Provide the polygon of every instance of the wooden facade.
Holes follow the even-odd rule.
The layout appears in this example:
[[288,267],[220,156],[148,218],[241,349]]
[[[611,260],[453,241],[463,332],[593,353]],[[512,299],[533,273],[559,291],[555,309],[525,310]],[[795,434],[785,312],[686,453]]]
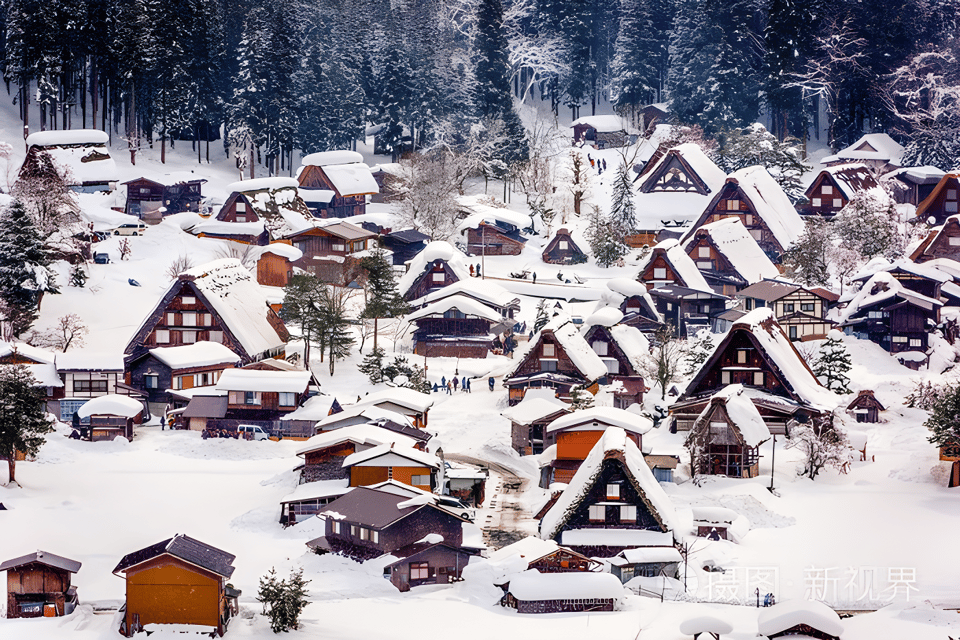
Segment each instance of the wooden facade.
[[342,218],[366,214],[366,195],[341,195],[324,171],[323,167],[312,165],[304,166],[298,177],[298,181],[301,187],[312,189],[320,189],[334,192],[334,195],[325,210],[321,211],[319,217],[330,218]]
[[339,223],[323,227],[314,227],[292,235],[288,238],[296,248],[302,252],[303,256],[292,263],[292,266],[303,270],[328,283],[346,285],[355,280],[362,272],[359,259],[352,255],[366,250],[374,246],[376,234],[348,223]]
[[909,258],[914,262],[923,263],[935,259],[944,258],[960,262],[960,216],[949,216],[943,225],[930,231],[927,236],[914,251]]
[[741,273],[717,245],[709,231],[702,228],[696,231],[686,245],[685,250],[714,292],[727,296],[732,296],[750,284],[748,277]]
[[127,384],[145,393],[147,401],[151,403],[166,403],[169,399],[168,389],[184,390],[215,385],[223,371],[234,366],[234,361],[196,366],[174,368],[157,359],[153,354],[148,353],[128,363],[125,375]]
[[534,387],[550,387],[555,389],[559,398],[569,401],[571,391],[575,386],[585,385],[590,393],[594,394],[599,390],[598,379],[589,379],[566,353],[551,329],[545,328],[540,332],[536,345],[528,351],[525,357],[504,380],[504,384],[509,390],[509,405],[513,406],[521,401],[527,388]]
[[651,168],[642,182],[640,189],[641,193],[671,192],[690,193],[697,193],[701,195],[707,195],[711,192],[710,188],[684,157],[680,149],[674,148],[665,152],[661,158],[652,157],[648,164]]
[[486,358],[493,345],[491,330],[493,323],[488,319],[473,317],[465,317],[463,313],[453,309],[443,314],[418,318],[415,322],[417,327],[413,334],[415,344],[413,353],[427,357]]
[[[723,476],[737,478],[753,478],[759,476],[759,447],[747,444],[737,423],[730,415],[724,403],[720,402],[713,402],[694,424],[687,439],[687,445],[691,452],[691,467],[697,474]],[[691,446],[696,441],[698,446]]]
[[566,265],[586,263],[588,257],[582,250],[573,240],[567,228],[560,228],[542,252],[542,258],[545,263]]
[[[157,207],[163,207],[163,216],[186,211],[199,212],[202,198],[202,184],[207,180],[200,178],[193,180],[178,181],[172,184],[165,184],[142,177],[123,183],[127,188],[127,195],[125,207],[125,213],[142,218],[148,211]],[[154,206],[144,207],[144,203],[150,203]]]
[[611,332],[609,327],[597,324],[591,327],[583,337],[586,341],[607,366],[608,376],[608,383],[620,382],[620,389],[614,393],[614,407],[624,409],[634,404],[643,405],[643,395],[647,390],[643,376]]
[[41,551],[0,563],[0,572],[7,571],[7,595],[6,618],[57,617],[72,613],[78,602],[76,588],[71,585],[72,574],[79,570],[82,563]]
[[926,223],[932,226],[938,226],[944,224],[949,217],[957,215],[960,202],[960,173],[949,173],[944,175],[927,198],[918,205],[913,221]]
[[756,308],[765,307],[771,308],[776,319],[792,341],[822,340],[837,323],[826,318],[830,302],[822,293],[797,285],[777,281],[765,280],[739,291],[738,297],[743,300],[743,309],[748,312]]
[[875,423],[880,422],[879,413],[886,409],[876,398],[872,390],[860,390],[856,398],[847,406],[847,411],[854,414],[858,423]]
[[476,228],[468,228],[463,231],[467,238],[467,255],[477,256],[486,255],[494,256],[507,255],[515,256],[521,253],[526,241],[519,233],[518,229],[501,221],[492,224],[481,221]]
[[288,257],[268,251],[264,251],[257,262],[257,282],[262,285],[282,288],[286,286],[293,275],[293,266]]
[[858,338],[869,340],[879,345],[892,354],[908,351],[926,352],[929,347],[929,325],[939,323],[939,303],[910,296],[895,295],[866,306],[862,306],[841,325],[846,333],[854,335]]
[[787,248],[782,245],[763,216],[758,213],[757,206],[752,199],[740,186],[737,178],[730,177],[711,201],[698,220],[691,227],[696,230],[703,226],[723,219],[738,218],[750,235],[770,259],[776,262]]
[[675,334],[679,337],[693,338],[701,330],[710,328],[715,319],[726,310],[727,297],[710,291],[705,291],[674,285],[665,285],[652,290],[651,296],[663,321],[673,326]]
[[463,568],[467,566],[474,554],[447,544],[419,544],[393,552],[393,555],[400,555],[399,559],[384,567],[384,576],[401,592],[409,591],[412,587],[434,584],[447,584],[460,580]]
[[807,189],[805,193],[809,203],[798,208],[799,213],[806,215],[816,215],[828,218],[834,217],[849,201],[857,192],[880,187],[871,171],[865,166],[861,164],[852,164],[822,170]]
[[413,229],[408,229],[400,231],[384,233],[379,238],[381,245],[392,252],[392,264],[396,266],[404,265],[422,251],[430,240],[429,236]]
[[434,291],[458,282],[460,278],[451,266],[444,259],[438,259],[431,262],[416,279],[404,295],[406,301],[416,300],[425,296]]

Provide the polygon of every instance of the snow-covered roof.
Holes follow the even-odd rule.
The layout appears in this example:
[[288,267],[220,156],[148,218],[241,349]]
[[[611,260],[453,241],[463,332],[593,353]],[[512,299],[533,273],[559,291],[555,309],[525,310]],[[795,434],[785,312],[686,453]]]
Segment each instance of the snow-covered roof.
[[521,425],[526,425],[561,411],[569,411],[571,406],[557,398],[554,389],[550,387],[537,388],[533,387],[527,389],[522,400],[517,404],[501,412],[502,416]]
[[905,149],[886,133],[871,133],[864,135],[851,145],[830,156],[825,157],[822,161],[824,164],[849,160],[877,160],[886,161],[893,165],[901,165]]
[[677,239],[666,239],[657,244],[641,265],[640,273],[643,273],[659,253],[657,249],[661,250],[673,270],[687,288],[708,292],[712,290],[693,260],[685,251]]
[[592,408],[580,410],[558,418],[548,425],[547,432],[551,433],[575,428],[579,431],[605,431],[610,427],[618,427],[632,433],[644,434],[654,427],[651,420],[645,417],[625,410],[612,407],[592,407]]
[[271,253],[286,258],[292,262],[298,260],[303,257],[303,252],[299,249],[289,244],[282,242],[274,242],[260,248],[260,254]]
[[592,128],[601,133],[610,133],[622,131],[629,133],[638,133],[638,131],[625,119],[617,115],[592,115],[579,118],[570,124],[571,127],[585,125]]
[[506,308],[519,302],[516,295],[510,292],[503,287],[490,280],[475,278],[466,278],[430,293],[424,297],[411,301],[411,306],[417,306],[434,302],[453,295],[462,294],[500,308]]
[[408,262],[408,271],[398,279],[398,290],[401,295],[405,294],[422,274],[427,267],[437,260],[441,260],[448,264],[460,281],[470,278],[468,268],[464,266],[467,256],[445,241],[432,241],[423,250]]
[[180,279],[190,279],[251,357],[284,346],[285,341],[269,321],[269,308],[264,291],[238,259],[230,258],[215,261],[193,268],[181,274]]
[[370,404],[363,404],[345,408],[343,411],[322,418],[315,426],[318,431],[326,431],[338,428],[338,423],[353,421],[370,422],[381,419],[387,419],[405,426],[412,426],[412,422],[406,415]]
[[329,165],[321,168],[341,196],[355,196],[379,193],[379,187],[368,166],[361,162],[356,163]]
[[336,397],[325,394],[318,394],[312,396],[301,406],[292,412],[287,413],[280,418],[282,420],[298,420],[319,421],[329,416],[331,408],[336,401]]
[[786,249],[797,241],[804,232],[805,226],[801,217],[781,187],[763,166],[751,166],[736,171],[730,175],[731,179],[737,179],[740,189],[753,205],[757,215],[761,217],[782,248]]
[[202,233],[212,235],[249,236],[258,236],[262,234],[266,228],[264,220],[260,220],[245,222],[235,222],[223,221],[212,217],[202,221],[190,228],[191,233],[198,235]]
[[460,196],[457,201],[460,206],[468,215],[458,225],[456,229],[459,232],[465,229],[478,227],[481,222],[493,224],[500,220],[521,230],[532,226],[532,221],[530,215],[517,212],[506,208],[496,207],[480,202],[476,196]]
[[488,554],[488,559],[491,563],[498,564],[517,557],[523,558],[526,564],[534,561],[556,552],[560,547],[555,541],[538,538],[534,536],[528,536],[494,551]]
[[901,283],[888,271],[881,271],[871,276],[849,302],[839,318],[841,323],[845,322],[860,313],[862,309],[872,306],[883,301],[899,297],[925,309],[930,310],[943,306],[943,302],[908,289]]
[[358,402],[354,406],[358,407],[384,404],[389,403],[397,405],[419,413],[425,412],[433,406],[434,402],[432,396],[406,387],[391,387],[366,395]]
[[539,331],[524,347],[522,353],[518,354],[515,367],[507,377],[508,379],[521,366],[532,349],[536,348],[545,332],[551,332],[557,342],[580,373],[589,381],[596,380],[607,375],[607,368],[604,362],[593,350],[580,333],[579,328],[566,314],[559,314]]
[[386,444],[395,444],[399,448],[413,448],[416,443],[412,438],[370,423],[352,425],[342,428],[320,433],[306,440],[296,452],[296,456],[302,456],[310,452],[326,448],[343,442],[347,442],[374,447]]
[[77,411],[79,418],[85,418],[95,415],[113,415],[131,418],[145,410],[142,403],[128,396],[113,394],[108,394],[90,400],[81,406]]
[[667,546],[673,543],[673,532],[661,532],[653,530],[635,529],[618,529],[599,527],[592,527],[583,529],[571,529],[562,532],[560,541],[562,545],[577,546],[603,546],[622,547]]
[[780,273],[742,223],[738,217],[719,220],[701,227],[685,242],[685,248],[688,252],[696,239],[696,235],[702,231],[709,235],[717,249],[750,285],[767,278],[778,278]]
[[336,192],[331,190],[300,187],[298,190],[298,194],[306,203],[314,203],[329,204],[336,195]]
[[296,189],[300,186],[295,178],[275,176],[269,177],[251,179],[238,181],[227,185],[226,190],[229,193],[248,193],[256,191],[285,189],[289,188]]
[[56,130],[36,132],[26,137],[26,147],[34,146],[45,147],[53,146],[86,144],[93,145],[106,145],[109,141],[109,135],[104,131],[93,129],[72,129],[68,130]]
[[325,498],[343,495],[352,489],[349,486],[349,479],[341,479],[323,480],[310,482],[298,485],[293,491],[285,496],[280,500],[281,504],[291,502],[295,502]]
[[[683,143],[670,150],[677,151],[692,169],[707,186],[711,193],[716,192],[724,183],[727,176],[703,151],[700,146],[695,143]],[[667,158],[670,154],[664,154],[663,159]]]
[[26,358],[34,360],[41,363],[51,364],[55,362],[56,354],[52,351],[33,346],[26,343],[12,343],[0,341],[0,358],[8,357],[16,353]]
[[311,373],[307,371],[281,371],[246,369],[227,369],[220,376],[216,386],[218,390],[232,391],[275,392],[301,393],[305,391],[311,379]]
[[98,134],[107,135],[95,130],[71,130],[67,131],[39,132],[28,137],[27,142],[30,147],[30,139],[45,134],[74,134],[89,133],[89,136],[80,136],[75,140],[67,135],[64,142],[32,143],[42,149],[49,155],[58,168],[69,171],[69,184],[98,184],[119,181],[119,171],[104,141],[81,140],[82,137],[99,138]]
[[636,280],[629,278],[620,277],[607,280],[606,286],[612,291],[625,297],[640,296],[648,296],[648,291],[647,286]]
[[412,322],[425,317],[442,315],[452,309],[456,309],[468,317],[474,317],[496,323],[502,320],[501,314],[484,304],[463,295],[454,295],[428,305],[407,315],[405,320]]
[[762,609],[758,617],[758,631],[760,635],[771,636],[801,624],[809,626],[828,635],[839,636],[843,633],[844,628],[838,614],[822,602],[811,600],[793,600],[779,603],[771,607]]
[[329,165],[334,165],[358,163],[363,162],[363,157],[360,153],[349,150],[334,150],[312,153],[307,155],[302,158],[301,163],[304,166],[314,166],[325,167]]
[[852,199],[858,192],[876,189],[882,191],[874,176],[873,171],[862,163],[845,163],[843,164],[826,167],[823,171],[831,176],[844,197],[848,200]]
[[169,347],[159,347],[150,349],[150,354],[157,358],[162,363],[174,369],[179,369],[220,364],[230,364],[239,361],[239,357],[223,344],[204,341],[201,341],[193,344]]
[[509,591],[517,600],[526,601],[559,600],[589,598],[620,599],[624,594],[623,585],[617,577],[608,573],[574,572],[542,574],[535,570],[528,570],[511,577]]
[[638,371],[642,370],[646,357],[649,353],[649,341],[638,328],[627,325],[617,324],[609,329],[611,336],[627,358],[634,369]]
[[438,469],[441,465],[441,460],[432,454],[418,450],[410,446],[399,446],[392,442],[388,442],[347,456],[343,461],[343,467],[360,466],[401,466],[391,459],[380,461],[390,464],[371,464],[375,459],[387,457],[392,458],[398,456],[418,466],[423,466]]
[[111,371],[124,371],[123,354],[78,350],[70,350],[72,351],[55,354],[55,361],[58,371],[72,370]]
[[728,634],[733,632],[733,626],[728,622],[712,616],[698,616],[693,618],[689,618],[683,621],[679,626],[679,633],[690,636],[696,636],[700,634],[710,633],[716,636]]
[[682,559],[678,550],[673,546],[649,546],[631,549],[627,549],[620,552],[615,558],[611,559],[611,564],[617,564],[621,565],[628,564],[665,563],[680,562]]
[[619,323],[623,318],[623,314],[617,307],[601,307],[587,318],[584,324],[585,330],[593,326],[598,325],[609,328]]
[[[45,387],[60,388],[64,387],[63,381],[57,371],[56,366],[52,363],[42,363],[38,364],[22,364],[32,376],[36,382],[36,387]],[[4,368],[18,366],[11,364],[0,364],[0,368]]]
[[756,406],[744,392],[743,384],[732,384],[725,387],[711,397],[711,403],[706,406],[698,418],[698,422],[707,419],[713,408],[715,400],[723,404],[733,426],[739,431],[745,446],[756,447],[770,438],[771,434]]
[[[669,530],[675,529],[676,517],[672,503],[646,463],[640,450],[621,427],[609,427],[591,450],[562,494],[541,520],[540,533],[542,538],[555,538],[573,511],[582,502],[598,479],[603,468],[604,460],[612,456],[620,458],[642,497],[648,504],[653,515]],[[562,544],[569,545],[574,544],[565,535],[561,540]]]

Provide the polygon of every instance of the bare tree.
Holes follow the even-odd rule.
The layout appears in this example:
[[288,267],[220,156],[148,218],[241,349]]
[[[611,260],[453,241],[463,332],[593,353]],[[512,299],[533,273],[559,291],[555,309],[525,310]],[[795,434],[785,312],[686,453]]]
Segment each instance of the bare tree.
[[76,195],[70,188],[72,176],[68,168],[58,166],[49,154],[41,151],[34,156],[34,162],[27,164],[22,170],[11,191],[12,195],[21,201],[36,225],[46,246],[67,254],[77,254],[80,250],[74,241],[74,236],[82,231],[79,205]]
[[527,204],[534,216],[539,214],[546,226],[546,235],[550,237],[552,230],[552,223],[559,210],[567,204],[562,197],[565,192],[556,190],[558,161],[564,156],[564,151],[569,145],[565,137],[559,130],[555,121],[538,118],[529,132],[529,160],[517,169],[516,175],[521,191],[525,195]]
[[530,31],[526,26],[532,20],[537,19],[538,7],[536,0],[519,0],[510,4],[504,15],[504,27],[508,40],[508,55],[511,71],[511,82],[520,84],[520,101],[525,102],[531,95],[532,89],[546,80],[567,75],[570,69],[567,52],[569,46],[560,38],[553,38],[540,35],[530,35]]
[[166,274],[170,280],[176,280],[180,274],[190,269],[194,266],[193,260],[185,254],[181,254],[171,262],[166,271]]
[[675,338],[673,327],[668,324],[656,331],[653,342],[654,346],[643,362],[642,367],[644,376],[657,382],[661,388],[661,400],[665,399],[668,385],[681,379],[684,366],[686,349],[684,343]]
[[128,238],[124,238],[120,240],[118,248],[120,253],[121,261],[129,258],[132,253],[132,247]]
[[792,419],[787,426],[789,436],[785,448],[796,448],[804,454],[803,467],[798,469],[798,474],[813,479],[824,469],[829,467],[840,469],[849,463],[852,457],[851,450],[846,434],[834,424],[833,415],[823,418],[816,418],[807,423],[800,423]]
[[405,179],[398,205],[399,214],[403,224],[414,228],[429,236],[431,240],[446,239],[453,233],[457,219],[457,201],[458,190],[456,179],[459,166],[448,164],[444,154],[436,154],[432,157],[416,154],[402,161]]
[[78,315],[72,313],[59,317],[54,326],[42,332],[37,333],[31,338],[30,342],[35,345],[65,352],[71,347],[83,347],[85,340],[85,336],[89,333],[89,329]]
[[254,246],[249,244],[240,244],[229,241],[225,241],[215,254],[216,259],[238,259],[244,267],[249,270],[253,270],[256,266],[258,252]]
[[569,181],[567,187],[573,198],[573,212],[577,215],[581,215],[581,206],[585,199],[591,195],[594,174],[588,160],[587,155],[583,150],[577,148],[570,150]]

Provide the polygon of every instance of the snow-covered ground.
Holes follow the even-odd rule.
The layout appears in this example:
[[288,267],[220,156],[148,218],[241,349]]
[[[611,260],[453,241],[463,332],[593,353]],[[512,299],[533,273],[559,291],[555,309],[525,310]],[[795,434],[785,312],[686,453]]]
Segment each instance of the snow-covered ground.
[[[121,602],[124,581],[110,573],[122,555],[182,532],[237,555],[233,584],[243,590],[241,616],[230,625],[230,637],[273,638],[255,600],[259,577],[274,566],[282,576],[295,566],[303,566],[312,590],[302,629],[290,636],[347,639],[453,634],[463,638],[681,638],[680,621],[708,613],[732,622],[736,639],[756,637],[757,609],[715,602],[754,602],[756,587],[785,599],[816,597],[842,608],[887,608],[845,620],[843,640],[886,638],[942,639],[960,633],[960,614],[942,609],[960,607],[960,558],[955,552],[960,520],[960,493],[945,488],[942,466],[923,426],[925,412],[904,408],[902,399],[919,379],[938,379],[937,372],[907,370],[873,344],[844,338],[854,360],[853,390],[873,389],[887,409],[880,424],[853,427],[868,434],[867,461],[856,461],[845,475],[828,470],[814,481],[796,477],[797,453],[776,442],[775,494],[769,493],[773,442],[762,446],[759,478],[748,480],[713,479],[693,486],[681,468],[677,484],[665,488],[683,515],[693,506],[726,506],[745,516],[751,526],[739,543],[692,540],[687,578],[692,596],[715,603],[662,602],[630,595],[617,613],[525,615],[498,606],[499,591],[492,587],[482,565],[470,568],[463,583],[397,592],[384,578],[376,561],[359,565],[343,558],[311,555],[303,543],[319,534],[317,520],[284,530],[279,524],[279,500],[296,486],[297,442],[201,440],[198,433],[161,431],[155,425],[142,428],[133,442],[92,443],[67,440],[65,428],[50,436],[35,461],[17,464],[22,488],[0,487],[0,560],[40,548],[84,563],[74,580],[82,603]],[[131,237],[132,256],[121,262],[116,238],[99,244],[115,256],[112,265],[91,265],[86,288],[62,286],[63,294],[44,297],[39,330],[66,313],[77,313],[90,328],[87,349],[119,353],[170,282],[166,267],[181,254],[198,264],[218,257],[225,243],[184,234],[192,214],[180,214],[148,229],[144,237]],[[536,485],[536,461],[519,458],[510,447],[509,421],[499,414],[508,405],[502,385],[489,392],[486,377],[503,375],[511,366],[509,359],[461,360],[410,356],[407,336],[395,345],[385,336],[380,342],[426,367],[431,381],[455,375],[475,377],[472,393],[438,394],[428,422],[447,451],[502,464],[531,481],[520,501],[529,516],[546,496]],[[532,325],[538,296],[574,301],[566,309],[586,319],[604,295],[608,278],[636,276],[634,257],[618,268],[602,269],[591,263],[567,267],[545,265],[539,255],[549,238],[531,238],[520,257],[486,257],[485,273],[522,299],[521,319]],[[225,187],[239,176],[218,142],[210,147],[215,163],[198,165],[188,143],[179,143],[161,166],[157,149],[140,154],[134,167],[117,139],[114,154],[123,180],[190,169],[209,180],[203,193],[225,199]],[[116,638],[116,624],[111,613],[94,615],[87,605],[66,619],[0,620],[0,638]],[[326,363],[312,363],[324,389],[346,404],[376,389],[355,369],[362,356],[355,351],[330,377]],[[611,169],[595,177],[593,203],[605,209],[619,151],[596,152]],[[655,453],[685,455],[682,435],[656,429],[644,437]],[[0,138],[16,143],[15,167],[23,153],[14,109],[0,105]],[[82,205],[92,211],[123,204],[119,196],[83,196]],[[538,272],[538,282],[509,280],[509,273],[526,269]],[[553,223],[581,233],[586,222],[570,217]],[[375,205],[368,215],[391,216],[388,205]],[[522,194],[513,194],[511,209],[524,210]],[[369,164],[386,161],[360,146]],[[705,573],[704,563],[726,568],[726,573]],[[67,283],[67,266],[58,264],[60,283]],[[495,198],[502,193],[492,184],[489,193]]]

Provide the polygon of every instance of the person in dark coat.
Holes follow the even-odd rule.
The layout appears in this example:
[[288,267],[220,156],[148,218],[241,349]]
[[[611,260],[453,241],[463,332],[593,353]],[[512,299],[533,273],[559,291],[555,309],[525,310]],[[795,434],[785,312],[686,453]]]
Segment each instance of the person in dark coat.
[[476,266],[476,277],[481,277],[481,266],[479,262]]
[[442,388],[447,386],[447,381],[445,377],[446,376],[442,376],[440,384]]
[[461,390],[464,392],[468,391],[467,390],[467,379],[464,375],[462,378],[461,385]]
[[453,387],[454,391],[457,391],[460,383],[459,384],[459,380],[456,376],[452,379]]
[[493,376],[489,377],[488,382],[489,390],[492,392],[494,389],[495,383],[495,379]]
[[536,272],[533,272],[532,275],[532,280],[533,284],[535,284],[537,279],[537,275]]
[[466,390],[468,393],[472,393],[470,378],[464,378],[464,383]]
[[447,394],[450,395],[452,394],[452,384],[449,380],[446,385]]
[[437,393],[438,391],[438,387],[437,383],[434,383],[433,386],[432,391],[433,393]]

